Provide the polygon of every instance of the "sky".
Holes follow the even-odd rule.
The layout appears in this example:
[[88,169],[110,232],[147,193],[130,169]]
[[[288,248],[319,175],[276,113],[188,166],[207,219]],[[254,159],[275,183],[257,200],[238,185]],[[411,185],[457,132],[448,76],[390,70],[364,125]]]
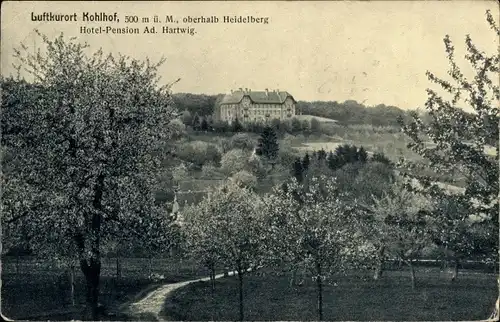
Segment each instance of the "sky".
[[[465,53],[465,35],[470,34],[475,44],[490,54],[499,48],[499,40],[486,22],[485,11],[491,9],[495,17],[499,17],[497,1],[341,1],[299,2],[290,1],[172,2],[117,2],[27,2],[3,2],[1,14],[1,69],[4,76],[12,73],[13,51],[22,42],[31,50],[42,43],[32,31],[36,28],[51,39],[63,32],[66,37],[75,36],[79,41],[88,42],[92,51],[102,48],[104,52],[119,53],[140,59],[148,57],[154,61],[164,57],[166,61],[159,71],[163,82],[168,83],[181,78],[172,91],[209,94],[228,93],[231,89],[248,88],[252,90],[277,89],[291,93],[298,100],[355,100],[366,105],[384,104],[397,106],[404,109],[422,107],[426,99],[426,88],[432,87],[424,73],[429,70],[440,76],[446,76],[448,66],[442,38],[449,33],[460,59]],[[81,26],[139,27],[142,34],[80,34]],[[32,21],[32,13],[37,16],[47,12],[70,15],[76,13],[78,21],[60,22]],[[81,15],[85,12],[117,13],[121,22],[84,22]],[[222,23],[223,16],[248,16],[269,18],[267,24],[252,24]],[[216,16],[220,19],[218,24],[194,23],[182,23],[185,17]],[[164,26],[172,28],[195,27],[195,35],[161,33]],[[125,16],[135,16],[141,21],[143,17],[151,18],[149,23],[125,23]],[[142,33],[145,26],[156,26],[157,34]],[[171,15],[180,23],[167,23],[164,18]],[[159,15],[160,23],[152,23],[153,15]]]

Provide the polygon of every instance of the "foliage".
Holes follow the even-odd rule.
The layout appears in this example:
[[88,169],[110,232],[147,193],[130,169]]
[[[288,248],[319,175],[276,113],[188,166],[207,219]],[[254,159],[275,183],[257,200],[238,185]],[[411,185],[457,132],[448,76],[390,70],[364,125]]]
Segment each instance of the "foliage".
[[237,117],[236,117],[231,124],[231,131],[235,133],[240,132],[242,132],[244,129],[241,123]]
[[231,175],[240,171],[246,168],[247,162],[249,158],[249,154],[241,149],[232,149],[223,155],[221,161],[221,170],[228,175]]
[[171,133],[171,138],[174,139],[178,139],[182,138],[186,136],[186,128],[184,124],[181,120],[176,118],[171,121],[168,126]]
[[194,130],[197,131],[201,129],[201,121],[202,121],[199,115],[196,113],[193,118],[192,120],[192,124],[191,125]]
[[[444,96],[432,89],[427,90],[428,98],[426,105],[426,109],[432,120],[426,124],[415,113],[411,121],[404,123],[403,131],[412,139],[408,147],[431,162],[430,166],[438,173],[453,173],[457,171],[467,178],[465,195],[469,198],[475,213],[486,213],[494,222],[498,222],[498,206],[499,148],[498,144],[499,132],[499,108],[495,105],[500,99],[500,90],[498,86],[497,77],[499,70],[500,54],[496,52],[490,55],[483,52],[473,44],[471,37],[467,35],[465,39],[467,53],[464,58],[471,66],[475,74],[473,79],[468,79],[462,72],[455,59],[455,49],[449,36],[445,36],[444,41],[446,54],[449,60],[451,81],[440,78],[432,73],[427,71],[427,76],[432,83],[439,85],[444,92]],[[439,190],[430,183],[429,177],[419,178],[423,185],[426,192],[431,194]],[[500,32],[494,21],[493,16],[487,10],[487,19],[496,36],[500,36]],[[496,152],[494,156],[486,155],[485,148],[489,146],[496,147]],[[466,113],[458,107],[463,102],[474,112],[472,114]],[[426,144],[426,140],[431,140],[434,144]]]
[[[353,100],[349,100],[342,103],[335,101],[312,101],[314,102],[299,101],[297,105],[297,110],[304,114],[333,119],[337,120],[343,124],[370,124],[376,126],[398,126],[397,117],[408,118],[407,113],[403,110],[394,106],[387,106],[382,104],[372,107],[368,107]],[[311,128],[314,133],[317,130],[316,125],[313,126],[311,121]]]
[[267,172],[266,168],[263,163],[261,159],[254,154],[251,155],[248,161],[248,170],[259,179],[263,179],[266,176]]
[[275,162],[278,156],[279,146],[276,134],[272,128],[268,126],[269,127],[265,127],[258,141],[256,150],[256,154],[265,158],[269,162]]
[[[374,197],[373,204],[368,213],[371,220],[367,234],[377,249],[385,249],[391,254],[410,266],[411,271],[412,283],[412,287],[415,287],[415,277],[412,262],[420,256],[423,249],[431,243],[432,239],[432,228],[434,224],[433,216],[431,216],[432,206],[431,202],[423,196],[408,190],[397,180],[385,194],[381,198]],[[380,252],[378,256],[384,256]]]
[[200,130],[203,131],[207,131],[209,128],[208,121],[207,123],[207,118],[203,118],[200,125]]
[[311,118],[310,125],[310,129],[312,133],[319,133],[321,130],[321,125],[317,118]]
[[188,171],[184,163],[181,163],[181,164],[175,167],[172,171],[172,175],[174,180],[177,184],[182,181],[186,179],[188,175]]
[[396,175],[392,167],[384,163],[371,161],[372,162],[367,163],[360,168],[356,176],[352,177],[352,181],[351,189],[349,189],[357,199],[365,204],[371,204],[374,198],[381,198],[396,180]]
[[221,170],[213,165],[214,164],[204,164],[202,168],[202,173],[203,177],[212,179],[213,178],[217,178],[221,176]]
[[318,294],[318,318],[322,321],[322,289],[324,278],[332,273],[345,272],[347,268],[355,266],[363,256],[362,243],[362,235],[357,232],[356,221],[357,216],[353,216],[355,209],[343,202],[334,180],[324,177],[313,177],[306,186],[300,185],[294,180],[284,186],[275,188],[272,194],[265,199],[267,210],[267,226],[266,243],[269,260],[273,262],[282,262],[294,265],[303,265],[310,270],[317,282]]
[[385,153],[380,152],[376,152],[372,155],[371,160],[371,161],[376,162],[382,163],[387,165],[391,166],[394,164],[383,154]]
[[170,86],[159,87],[157,71],[161,63],[142,62],[124,57],[105,56],[100,50],[90,57],[85,54],[86,46],[64,38],[62,34],[53,41],[41,35],[46,51],[32,54],[25,48],[16,51],[19,67],[29,71],[34,80],[33,84],[14,78],[2,79],[2,143],[12,154],[3,177],[3,224],[12,236],[26,238],[32,248],[39,254],[77,257],[87,282],[87,301],[93,319],[97,319],[100,269],[100,252],[104,244],[115,238],[129,238],[142,241],[165,251],[170,243],[172,223],[164,206],[155,203],[154,193],[160,161],[156,156],[161,153],[162,142],[171,139],[169,125],[174,113],[169,96]]
[[251,190],[254,190],[257,184],[257,177],[254,175],[245,170],[242,170],[232,175],[230,179],[233,183],[242,188],[247,188]]
[[498,247],[496,242],[498,231],[498,226],[490,221],[473,215],[465,196],[450,194],[434,199],[433,215],[434,221],[432,228],[433,238],[433,242],[441,248],[446,256],[450,251],[455,261],[455,271],[452,280],[456,279],[458,272],[458,262],[466,258],[496,259],[495,249]]
[[177,147],[177,156],[182,160],[186,162],[194,164],[197,168],[201,168],[205,164],[209,163],[218,164],[221,160],[221,154],[217,147],[213,144],[202,141],[192,141],[183,144]]
[[291,123],[291,133],[293,134],[297,134],[301,132],[302,130],[302,125],[300,121],[296,118],[292,118]]
[[254,139],[250,134],[246,133],[238,133],[234,135],[233,135],[230,140],[230,149],[235,149],[250,150],[250,151],[254,150],[256,145],[256,141]]
[[[203,94],[181,93],[176,93],[172,95],[172,98],[176,108],[181,111],[188,111],[191,115],[206,116],[211,115],[214,111],[215,106],[218,99],[221,95],[207,95]],[[192,123],[187,123],[190,125]]]
[[188,110],[184,110],[181,117],[182,122],[187,126],[190,125],[188,126],[192,125],[193,121],[193,118],[191,114]]
[[184,215],[185,220],[184,229],[185,235],[191,250],[200,259],[206,263],[218,262],[227,267],[234,268],[238,271],[240,295],[240,319],[243,320],[243,274],[250,268],[254,268],[260,263],[263,249],[261,240],[262,234],[262,203],[257,195],[252,192],[233,183],[229,183],[210,193],[196,206],[188,207]]
[[367,162],[368,156],[366,150],[362,147],[358,148],[353,145],[344,144],[337,147],[334,153],[330,154],[328,160],[328,165],[330,169],[335,170],[341,168],[348,163],[361,162]]

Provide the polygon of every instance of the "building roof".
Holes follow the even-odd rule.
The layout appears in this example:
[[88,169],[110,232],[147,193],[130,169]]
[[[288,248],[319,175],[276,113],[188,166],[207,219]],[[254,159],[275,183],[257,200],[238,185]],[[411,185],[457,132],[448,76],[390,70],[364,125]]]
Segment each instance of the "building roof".
[[296,102],[292,95],[285,91],[255,91],[247,90],[249,91],[240,90],[238,91],[233,91],[229,94],[225,95],[220,104],[236,104],[240,103],[244,96],[248,96],[253,103],[262,104],[281,104],[289,97],[295,102]]

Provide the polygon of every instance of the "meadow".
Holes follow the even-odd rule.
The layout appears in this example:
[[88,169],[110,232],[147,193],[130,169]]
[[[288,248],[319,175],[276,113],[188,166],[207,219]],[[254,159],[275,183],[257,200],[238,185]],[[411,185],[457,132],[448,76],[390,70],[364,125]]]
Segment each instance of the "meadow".
[[[458,280],[451,282],[449,278],[449,272],[443,271],[435,267],[419,267],[417,271],[418,287],[412,290],[410,284],[407,270],[395,270],[387,271],[382,279],[375,281],[371,279],[369,274],[358,272],[340,276],[334,276],[324,288],[324,319],[351,321],[362,320],[383,321],[406,320],[410,321],[423,320],[427,321],[438,320],[477,320],[487,318],[492,311],[498,292],[495,275],[469,270],[461,274]],[[302,286],[289,286],[290,276],[286,274],[279,276],[257,271],[245,276],[245,288],[244,295],[246,320],[271,321],[269,320],[308,321],[317,320],[315,283],[309,276],[305,277]],[[233,277],[217,280],[213,297],[209,282],[199,282],[180,289],[166,299],[162,318],[169,320],[197,321],[202,320],[238,320],[238,279]]]
[[[70,272],[67,268],[59,266],[53,261],[26,257],[17,258],[13,257],[4,257],[2,261],[2,313],[9,318],[19,320],[41,320],[45,319],[60,320],[69,320],[75,318],[85,305],[85,280],[78,266],[74,269],[74,304],[71,295],[71,287]],[[104,306],[109,319],[121,320],[125,318],[118,308],[125,303],[141,297],[147,292],[165,283],[172,283],[206,276],[207,271],[192,260],[183,260],[176,258],[103,258],[102,263],[100,303]],[[117,270],[117,261],[120,266],[119,274]]]

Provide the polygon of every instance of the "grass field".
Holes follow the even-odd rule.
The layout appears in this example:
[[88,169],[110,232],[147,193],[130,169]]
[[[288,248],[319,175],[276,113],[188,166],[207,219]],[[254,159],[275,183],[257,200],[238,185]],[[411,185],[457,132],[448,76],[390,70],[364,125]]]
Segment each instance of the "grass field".
[[[75,306],[71,304],[70,282],[67,274],[63,269],[52,267],[46,262],[31,260],[21,260],[18,268],[13,261],[2,262],[2,311],[5,316],[15,319],[40,319],[63,320],[78,319],[81,309],[85,302],[85,284],[83,276],[79,269],[75,269]],[[146,289],[155,287],[165,283],[170,283],[207,276],[207,271],[192,261],[182,261],[166,259],[155,259],[151,262],[144,258],[122,258],[121,278],[116,277],[115,259],[104,259],[102,270],[100,288],[100,302],[111,312],[116,313],[117,306],[130,300]],[[150,273],[162,277],[157,279],[149,279]],[[118,317],[121,321],[127,317]]]
[[[335,279],[336,286],[329,284],[324,289],[324,320],[474,320],[487,318],[492,310],[498,294],[498,289],[494,274],[474,273],[462,273],[457,281],[451,282],[447,273],[441,272],[435,268],[418,268],[417,273],[417,289],[411,290],[409,273],[405,271],[388,271],[380,281],[373,281],[368,276],[354,275]],[[304,285],[299,287],[289,287],[289,276],[260,276],[257,272],[246,276],[244,293],[245,301],[245,320],[316,320],[316,290],[314,282],[310,278],[306,279]],[[208,282],[196,283],[176,291],[165,303],[163,315],[170,320],[238,320],[238,280],[234,277],[217,280],[215,298],[211,298],[210,286]]]

